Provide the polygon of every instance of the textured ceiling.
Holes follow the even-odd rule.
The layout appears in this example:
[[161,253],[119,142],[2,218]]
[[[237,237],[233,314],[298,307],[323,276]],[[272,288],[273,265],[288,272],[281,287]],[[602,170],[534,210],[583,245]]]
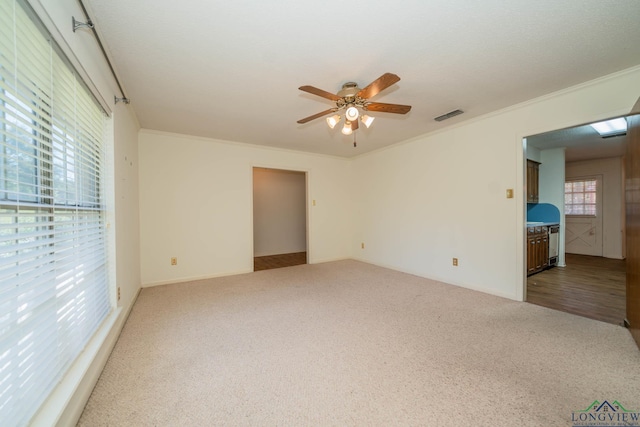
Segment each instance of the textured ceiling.
[[589,125],[584,125],[571,128],[563,129],[527,137],[527,144],[541,150],[560,148],[565,148],[565,161],[575,161],[612,157],[618,157],[624,155],[626,150],[627,134],[603,138]]
[[[84,0],[139,120],[143,128],[348,157],[355,156],[539,96],[640,64],[640,1],[634,0],[607,2],[600,0],[470,0],[338,1],[273,0],[268,2],[246,1],[162,0]],[[407,116],[376,112],[372,128],[357,130],[358,148],[353,148],[353,137],[343,136],[338,129],[330,130],[322,118],[299,126],[297,120],[332,107],[332,101],[298,91],[300,85],[312,85],[335,94],[346,81],[354,81],[363,87],[387,71],[400,75],[401,81],[371,99],[380,102],[413,105]],[[432,119],[459,107],[465,114],[440,123]]]

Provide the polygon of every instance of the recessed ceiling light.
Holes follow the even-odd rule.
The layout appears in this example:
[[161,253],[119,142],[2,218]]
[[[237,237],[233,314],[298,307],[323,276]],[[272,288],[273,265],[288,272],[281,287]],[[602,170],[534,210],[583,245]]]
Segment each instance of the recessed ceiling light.
[[621,117],[622,118],[618,118],[596,123],[590,125],[603,137],[610,136],[626,134],[627,130],[627,123],[625,118]]

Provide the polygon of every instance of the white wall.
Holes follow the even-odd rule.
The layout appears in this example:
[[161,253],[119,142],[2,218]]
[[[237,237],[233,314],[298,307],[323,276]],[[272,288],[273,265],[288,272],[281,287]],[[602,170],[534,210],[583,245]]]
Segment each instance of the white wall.
[[[308,261],[314,263],[349,258],[352,226],[351,177],[350,161],[338,158],[273,149],[196,137],[143,130],[139,136],[140,180],[141,264],[142,284],[146,286],[248,272],[253,270],[252,167],[296,170],[307,173],[309,201],[316,200],[316,206],[308,206]],[[177,266],[170,266],[170,257],[178,257]]]
[[[525,276],[524,243],[525,200],[524,195],[524,158],[522,139],[527,136],[599,120],[628,113],[640,94],[640,67],[556,93],[474,120],[357,158],[353,165],[355,216],[352,249],[355,257],[361,260],[522,301]],[[504,194],[509,187],[516,189],[516,197],[508,200]],[[452,257],[459,257],[459,267],[452,266]],[[365,242],[365,249],[360,249],[361,242]]]
[[304,173],[300,172],[276,169],[260,168],[253,168],[253,221],[254,243],[254,256],[262,256],[302,252],[306,252],[306,177]]
[[538,148],[527,145],[526,148],[526,159],[529,159],[537,162],[540,163],[541,152]]
[[117,308],[107,320],[78,359],[72,366],[32,421],[33,426],[75,425],[112,349],[140,288],[139,225],[138,198],[138,121],[131,106],[114,103],[114,95],[121,96],[116,83],[112,76],[91,32],[83,31],[73,32],[71,26],[72,15],[84,22],[84,17],[77,0],[59,0],[54,2],[35,0],[29,2],[74,64],[82,72],[89,85],[106,109],[110,110],[114,152],[110,166],[111,181],[107,185],[113,189],[114,210],[109,213],[109,232],[115,263],[112,267],[115,288],[111,291],[115,295],[117,286],[121,291],[121,299],[117,303]]
[[566,163],[566,178],[576,178],[602,175],[602,191],[603,249],[603,257],[620,259],[624,258],[623,245],[624,238],[623,208],[622,157],[600,159]]
[[565,148],[555,148],[557,149],[540,150],[539,189],[539,202],[551,204],[557,207],[560,212],[559,252],[558,261],[558,266],[565,266],[565,232],[564,199],[565,167]]

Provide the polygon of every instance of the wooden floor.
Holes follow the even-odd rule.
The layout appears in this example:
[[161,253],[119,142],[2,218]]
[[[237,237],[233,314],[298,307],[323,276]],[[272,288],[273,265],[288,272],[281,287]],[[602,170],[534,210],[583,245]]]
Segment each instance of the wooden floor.
[[308,263],[307,262],[306,252],[301,252],[297,253],[293,253],[258,257],[254,257],[254,271],[266,270],[270,269],[286,267],[304,264]]
[[620,260],[571,254],[566,254],[566,267],[556,267],[528,277],[527,282],[527,302],[618,325],[623,325],[626,310],[625,299],[625,283],[626,277],[625,260]]

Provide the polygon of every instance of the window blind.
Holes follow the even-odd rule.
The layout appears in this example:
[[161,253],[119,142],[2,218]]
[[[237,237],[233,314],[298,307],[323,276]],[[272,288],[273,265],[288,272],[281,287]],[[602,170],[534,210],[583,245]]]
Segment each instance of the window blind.
[[26,425],[59,381],[111,310],[105,227],[105,115],[68,61],[28,5],[23,0],[0,0],[0,419],[3,425]]

